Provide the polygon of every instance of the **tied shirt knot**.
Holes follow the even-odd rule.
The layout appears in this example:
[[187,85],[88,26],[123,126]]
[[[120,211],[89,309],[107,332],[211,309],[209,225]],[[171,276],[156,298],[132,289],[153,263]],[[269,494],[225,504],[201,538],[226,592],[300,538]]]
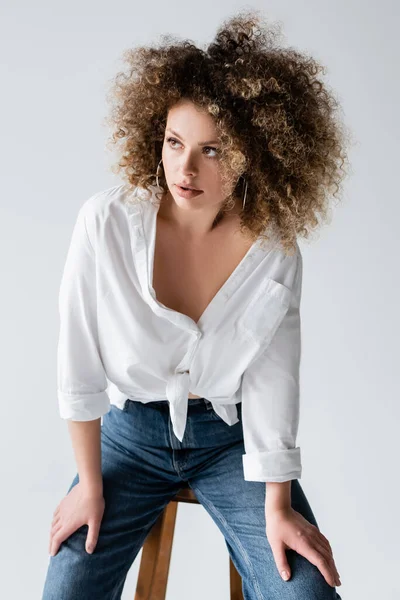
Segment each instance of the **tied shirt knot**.
[[[190,382],[190,374],[188,370],[183,371],[176,371],[170,378],[167,383],[166,390],[166,395],[170,405],[170,414],[174,433],[178,439],[182,442],[186,427],[188,407],[188,401]],[[213,402],[211,398],[209,399],[216,414],[229,425],[233,425],[239,421],[236,404],[223,404],[224,400],[228,402],[229,398],[218,397],[218,402]]]

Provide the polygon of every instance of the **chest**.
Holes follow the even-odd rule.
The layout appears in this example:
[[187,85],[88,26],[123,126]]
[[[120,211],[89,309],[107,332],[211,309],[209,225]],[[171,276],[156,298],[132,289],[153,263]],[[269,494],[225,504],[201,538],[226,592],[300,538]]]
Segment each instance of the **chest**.
[[170,230],[160,222],[157,226],[153,271],[153,279],[152,284],[158,301],[170,308],[188,316],[197,323],[209,304],[245,256],[251,247],[253,242],[244,236],[234,227],[225,228],[217,236],[212,233],[204,242],[182,241],[172,235]]

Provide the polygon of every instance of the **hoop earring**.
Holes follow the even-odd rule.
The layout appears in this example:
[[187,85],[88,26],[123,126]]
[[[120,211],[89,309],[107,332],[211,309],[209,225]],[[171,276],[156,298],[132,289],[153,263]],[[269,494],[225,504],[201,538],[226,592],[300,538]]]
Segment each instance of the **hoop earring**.
[[247,193],[248,183],[246,178],[244,177],[242,177],[244,181],[244,195],[243,200],[242,211],[244,210],[246,201]]
[[162,163],[162,158],[161,158],[158,164],[156,172],[156,181],[157,187],[161,187],[159,185],[159,181],[158,177],[161,161]]

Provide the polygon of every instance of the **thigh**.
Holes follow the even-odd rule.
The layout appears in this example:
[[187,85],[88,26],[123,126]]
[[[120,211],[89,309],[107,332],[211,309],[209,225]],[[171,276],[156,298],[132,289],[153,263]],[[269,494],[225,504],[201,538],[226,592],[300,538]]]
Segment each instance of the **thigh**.
[[[84,548],[89,526],[83,525],[61,544],[57,554],[50,558],[43,594],[43,600],[85,600],[89,598],[100,598],[104,600],[119,600],[127,574],[147,535],[164,508],[180,489],[181,481],[169,470],[170,460],[168,449],[161,447],[151,451],[135,443],[132,415],[112,405],[110,412],[104,416],[101,434],[103,489],[105,509],[94,554],[88,554]],[[76,474],[67,492],[78,483],[80,477]]]
[[[208,512],[223,534],[230,555],[242,579],[244,600],[282,600],[286,599],[307,600],[340,600],[340,596],[326,581],[317,567],[292,549],[285,551],[291,570],[291,579],[287,582],[283,581],[278,571],[266,534],[265,509],[265,482],[244,481],[242,461],[244,446],[242,441],[233,444],[222,451],[218,449],[218,457],[207,463],[202,470],[192,477],[189,482],[199,501]],[[301,514],[311,523],[318,527],[317,523],[310,506],[298,480],[292,480],[291,489],[292,507]]]

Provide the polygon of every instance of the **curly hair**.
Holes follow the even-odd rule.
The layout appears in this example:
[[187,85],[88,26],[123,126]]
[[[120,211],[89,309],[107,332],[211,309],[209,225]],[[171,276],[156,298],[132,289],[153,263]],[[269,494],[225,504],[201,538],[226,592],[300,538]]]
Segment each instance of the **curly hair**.
[[[240,215],[240,230],[252,239],[262,237],[266,228],[273,225],[287,255],[294,253],[297,236],[309,238],[309,231],[318,226],[318,217],[327,218],[330,197],[338,199],[347,164],[346,129],[340,117],[340,106],[334,95],[317,75],[326,69],[313,58],[292,48],[284,48],[279,45],[279,26],[270,25],[253,9],[226,20],[218,30],[214,40],[204,49],[199,48],[190,40],[179,40],[169,35],[162,35],[158,46],[143,46],[126,50],[123,55],[129,68],[115,75],[107,100],[111,102],[111,112],[106,121],[113,129],[107,146],[115,143],[120,151],[118,163],[112,167],[113,172],[121,173],[129,188],[139,186],[147,189],[155,183],[155,175],[161,154],[168,111],[180,98],[187,98],[213,117],[220,141],[220,164],[225,177],[231,182],[233,191],[222,211],[227,210],[235,195],[241,197],[243,184],[240,177],[245,176],[248,188],[245,208]],[[161,174],[159,181],[162,188],[166,186],[166,179]]]

